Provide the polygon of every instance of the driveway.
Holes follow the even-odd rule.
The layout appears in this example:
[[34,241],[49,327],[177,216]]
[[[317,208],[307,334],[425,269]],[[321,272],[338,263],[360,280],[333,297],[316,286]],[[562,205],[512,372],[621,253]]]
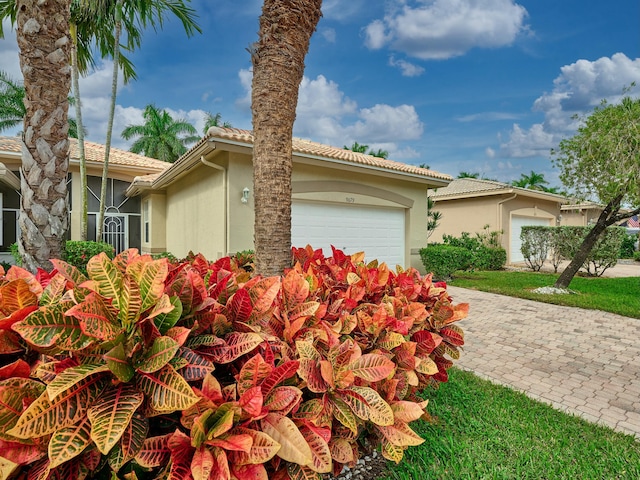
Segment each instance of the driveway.
[[470,302],[469,316],[458,323],[465,330],[465,346],[457,366],[497,383],[509,386],[558,409],[578,415],[590,421],[604,424],[622,432],[634,435],[640,440],[640,320],[600,311],[560,306],[456,287],[447,286],[455,303]]

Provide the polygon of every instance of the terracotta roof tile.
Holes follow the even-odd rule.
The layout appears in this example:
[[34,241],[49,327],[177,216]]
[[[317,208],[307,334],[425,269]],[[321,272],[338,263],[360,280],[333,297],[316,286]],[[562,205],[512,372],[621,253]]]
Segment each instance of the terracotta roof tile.
[[[445,180],[452,180],[451,176],[442,173],[412,165],[380,158],[365,154],[355,152],[343,148],[335,147],[307,140],[294,137],[292,146],[294,154],[309,155],[345,161],[351,163],[408,173],[433,178]],[[204,141],[217,138],[235,141],[252,145],[253,143],[253,135],[251,131],[233,128],[211,127],[203,140],[196,145],[197,146]]]
[[[171,164],[158,160],[140,155],[120,149],[111,147],[109,162],[116,165],[133,166],[155,172],[159,172],[169,168]],[[104,145],[85,140],[85,156],[88,161],[102,163],[104,159],[105,149]],[[5,151],[17,153],[21,152],[20,142],[18,137],[0,137],[0,151]],[[77,160],[79,156],[77,143],[74,139],[70,139],[70,157]]]
[[551,193],[547,192],[516,187],[508,184],[491,180],[468,178],[459,178],[454,180],[445,187],[438,188],[434,190],[430,190],[429,195],[433,200],[444,199],[451,197],[481,195],[489,195],[493,193],[512,192],[519,192],[519,194],[527,196],[544,196],[550,199],[552,198],[556,201],[567,201],[567,199],[561,195]]

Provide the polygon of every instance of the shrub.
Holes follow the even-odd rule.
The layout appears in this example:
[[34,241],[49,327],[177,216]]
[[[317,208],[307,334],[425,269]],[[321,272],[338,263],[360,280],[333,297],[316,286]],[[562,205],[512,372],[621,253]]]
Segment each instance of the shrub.
[[537,226],[523,226],[520,233],[521,245],[521,251],[528,266],[534,271],[540,271],[549,255],[549,248],[551,243],[550,238],[550,232],[549,227]]
[[625,234],[622,239],[622,243],[620,249],[619,258],[624,259],[633,258],[635,250],[635,245],[638,240],[638,235]]
[[640,251],[635,251],[637,252],[634,252],[633,258],[635,261],[639,261],[640,263]]
[[416,395],[424,388],[447,380],[447,371],[464,343],[462,330],[452,323],[466,316],[468,305],[453,306],[444,286],[412,269],[391,271],[384,265],[363,265],[364,254],[348,256],[337,249],[329,259],[309,247],[293,250],[296,265],[281,277],[252,276],[228,257],[211,263],[199,254],[177,265],[128,250],[111,259],[103,252],[89,260],[86,275],[62,260],[52,260],[56,270],[34,276],[15,265],[0,280],[2,353],[19,352],[24,348],[42,353],[42,361],[31,365],[21,358],[0,368],[0,442],[5,476],[15,473],[32,478],[116,478],[119,472],[126,478],[319,479],[321,473],[339,473],[345,464],[354,466],[365,445],[379,446],[384,457],[399,462],[406,447],[424,442],[409,425],[426,414],[426,403]]
[[75,241],[71,240],[65,242],[65,261],[79,269],[82,273],[86,274],[87,272],[86,267],[89,260],[93,257],[103,252],[110,258],[113,258],[115,252],[113,246],[105,242],[83,241]]
[[472,253],[472,258],[467,268],[460,268],[463,270],[471,269],[478,270],[499,270],[506,264],[506,252],[500,245],[499,237],[501,233],[497,231],[489,232],[489,226],[486,225],[483,233],[476,233],[474,238],[467,232],[462,232],[461,236],[456,238],[450,235],[443,235],[443,243],[450,246],[464,248]]
[[10,245],[10,252],[14,259],[16,265],[21,266],[22,264],[22,258],[19,253],[18,244],[14,243]]
[[473,260],[473,255],[471,251],[463,247],[437,244],[432,244],[427,247],[420,250],[420,254],[424,267],[428,272],[432,272],[437,279],[444,280],[450,279],[455,271],[462,270],[466,270],[470,268]]
[[165,252],[161,252],[157,253],[151,255],[154,260],[165,258],[170,262],[168,263],[179,263],[179,259],[170,252],[166,251]]

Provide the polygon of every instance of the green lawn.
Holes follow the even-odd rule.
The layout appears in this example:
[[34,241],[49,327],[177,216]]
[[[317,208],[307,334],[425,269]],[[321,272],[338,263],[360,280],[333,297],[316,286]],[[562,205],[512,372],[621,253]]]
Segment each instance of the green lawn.
[[450,381],[437,390],[429,390],[424,397],[430,399],[428,411],[437,418],[436,423],[418,422],[415,430],[427,441],[418,447],[410,447],[399,465],[394,464],[382,478],[389,480],[470,479],[640,479],[640,443],[631,437],[560,412],[545,404],[535,401],[516,391],[490,383],[471,374],[454,368],[450,370]]
[[558,274],[531,272],[496,271],[481,271],[477,272],[457,272],[450,284],[456,286],[540,301],[555,304],[601,310],[635,318],[640,318],[640,277],[615,278],[587,277],[575,277],[570,285],[570,289],[577,293],[569,295],[548,295],[532,293],[534,289],[544,286],[553,286]]

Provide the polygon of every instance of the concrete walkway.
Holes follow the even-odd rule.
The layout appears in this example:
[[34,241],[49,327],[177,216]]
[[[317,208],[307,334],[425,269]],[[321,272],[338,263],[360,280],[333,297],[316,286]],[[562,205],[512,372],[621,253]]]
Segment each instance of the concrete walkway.
[[589,421],[604,424],[622,432],[634,435],[640,440],[640,320],[600,311],[560,306],[455,287],[447,286],[454,303],[470,302],[469,316],[457,324],[465,330],[465,346],[460,359],[454,364],[491,381],[511,387],[561,410],[578,415]]

